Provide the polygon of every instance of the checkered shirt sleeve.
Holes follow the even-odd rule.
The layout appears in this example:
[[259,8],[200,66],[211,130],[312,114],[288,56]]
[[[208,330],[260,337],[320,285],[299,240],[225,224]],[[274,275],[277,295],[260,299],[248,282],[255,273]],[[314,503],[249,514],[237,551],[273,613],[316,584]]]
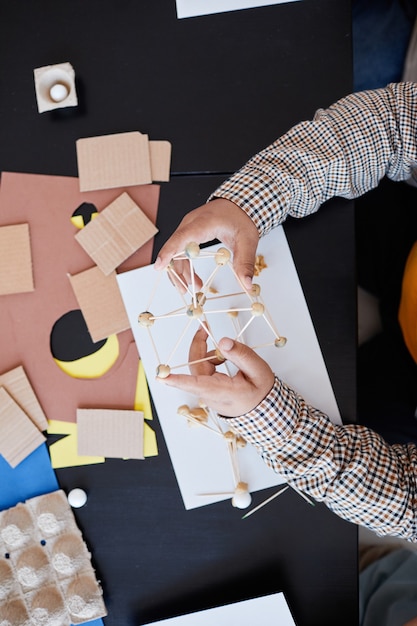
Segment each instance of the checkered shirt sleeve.
[[384,174],[395,180],[408,180],[417,161],[417,83],[389,84],[385,89],[361,92],[345,97],[326,110],[319,110],[312,121],[305,121],[300,123],[250,160],[240,170],[217,189],[210,198],[221,197],[231,200],[249,215],[262,235],[285,220],[287,216],[302,217],[316,211],[324,201],[334,196],[338,196],[351,199],[357,197],[376,186]]
[[290,387],[276,377],[274,387],[260,405],[245,415],[227,420],[230,426],[249,443],[254,446],[267,464],[275,471],[285,477],[288,483],[326,505],[341,517],[354,523],[369,527],[381,535],[389,534],[402,537],[417,543],[417,512],[416,493],[417,471],[417,448],[413,445],[389,445],[377,434],[363,426],[353,425],[334,425],[325,414],[309,405]]

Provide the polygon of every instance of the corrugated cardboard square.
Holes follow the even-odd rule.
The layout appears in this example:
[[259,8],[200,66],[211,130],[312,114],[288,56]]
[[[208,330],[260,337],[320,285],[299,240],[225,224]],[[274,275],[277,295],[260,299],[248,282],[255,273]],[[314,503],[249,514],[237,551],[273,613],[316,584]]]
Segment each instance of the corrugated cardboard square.
[[158,230],[128,194],[124,192],[102,211],[80,231],[75,235],[76,239],[105,275],[109,275],[117,267],[156,234]]
[[143,412],[132,410],[90,409],[77,409],[78,437],[78,455],[101,456],[109,458],[121,458],[144,459],[143,446],[143,429],[144,425]]
[[130,325],[118,285],[115,271],[107,276],[97,267],[93,267],[69,278],[79,305],[81,309],[93,342],[97,342],[101,340],[130,328]]
[[0,387],[4,387],[9,394],[37,427],[41,431],[46,431],[48,427],[48,421],[30,383],[22,366],[19,366],[1,375],[0,376]]
[[4,388],[0,388],[0,453],[12,467],[15,467],[22,461],[32,452],[45,441],[45,438],[39,430]]
[[80,191],[88,191],[152,183],[150,160],[149,142],[148,135],[136,131],[130,132],[79,139],[76,142],[76,147],[80,185]]
[[34,291],[31,250],[29,228],[29,224],[20,224],[16,225],[9,225],[0,227],[0,295],[28,292]]
[[165,140],[157,140],[159,141],[152,140],[149,143],[151,166],[152,181],[167,182],[170,180],[170,170],[172,146],[170,142]]

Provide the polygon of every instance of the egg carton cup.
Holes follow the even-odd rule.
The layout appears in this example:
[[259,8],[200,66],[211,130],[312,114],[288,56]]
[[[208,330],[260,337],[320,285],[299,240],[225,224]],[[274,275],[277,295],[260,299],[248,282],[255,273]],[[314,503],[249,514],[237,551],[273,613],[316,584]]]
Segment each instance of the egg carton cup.
[[[79,624],[107,615],[101,588],[96,578],[91,557],[64,492],[61,490],[34,498],[0,513],[0,626],[26,626],[25,618],[29,626],[65,626],[69,624]],[[12,620],[6,616],[16,613]]]

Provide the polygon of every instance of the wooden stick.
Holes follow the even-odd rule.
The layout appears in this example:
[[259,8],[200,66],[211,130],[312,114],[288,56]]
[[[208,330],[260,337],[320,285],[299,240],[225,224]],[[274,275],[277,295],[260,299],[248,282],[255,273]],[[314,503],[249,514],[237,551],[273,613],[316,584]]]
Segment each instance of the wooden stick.
[[267,504],[280,495],[289,488],[289,486],[285,486],[285,487],[264,501],[256,507],[250,511],[241,518],[242,520],[245,519],[254,513]]

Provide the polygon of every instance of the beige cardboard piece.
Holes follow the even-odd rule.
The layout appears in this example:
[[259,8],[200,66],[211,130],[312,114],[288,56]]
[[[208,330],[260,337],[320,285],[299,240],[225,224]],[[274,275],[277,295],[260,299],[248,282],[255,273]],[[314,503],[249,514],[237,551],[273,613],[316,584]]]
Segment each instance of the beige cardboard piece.
[[107,615],[102,595],[91,561],[91,557],[63,491],[56,491],[49,494],[32,498],[0,513],[0,549],[3,554],[8,554],[8,558],[3,560],[0,585],[0,622],[14,625],[43,624],[66,626],[81,624]]
[[[71,63],[61,63],[63,64],[50,65],[35,69],[34,71],[35,89],[39,113],[59,108],[77,106],[78,102],[75,85],[75,73]],[[58,85],[59,96],[54,90]]]
[[[0,372],[7,372],[21,363],[48,419],[75,422],[77,407],[110,407],[120,409],[131,409],[134,404],[139,358],[130,329],[117,335],[119,346],[119,359],[105,375],[91,382],[70,377],[58,368],[51,355],[50,346],[50,333],[55,322],[64,314],[79,307],[67,274],[75,275],[93,266],[91,260],[75,239],[74,234],[77,230],[71,222],[71,214],[84,202],[94,203],[99,212],[121,194],[121,190],[105,190],[96,192],[80,193],[78,178],[4,172],[1,177],[0,194],[0,226],[16,221],[30,224],[35,290],[31,293],[19,294],[1,298],[0,315]],[[156,217],[160,189],[158,185],[142,185],[129,188],[129,194],[153,223]],[[118,268],[119,273],[151,263],[153,240],[149,241]]]
[[78,139],[76,145],[80,191],[88,191],[124,187],[135,185],[148,184],[152,182],[148,136],[137,131]]
[[170,170],[172,146],[170,142],[163,140],[158,141],[152,140],[149,143],[151,166],[152,181],[167,182],[170,180]]
[[22,366],[19,366],[10,371],[0,375],[0,387],[4,387],[7,392],[26,414],[37,427],[41,431],[46,431],[48,427],[48,422],[30,383]]
[[34,290],[32,267],[32,262],[29,229],[29,224],[20,224],[16,225],[9,225],[0,227],[0,295],[30,292]]
[[45,441],[45,438],[24,412],[2,386],[0,389],[0,452],[9,464],[14,468],[25,458]]
[[107,409],[77,409],[78,437],[78,454],[93,456],[97,455],[109,458],[120,458],[143,459],[143,429],[144,423],[143,412],[131,410],[122,411]]
[[128,194],[124,192],[114,201],[102,211],[80,231],[76,235],[76,239],[84,249],[88,253],[105,275],[109,274],[154,236],[159,231]]
[[97,342],[101,340],[130,328],[130,324],[127,315],[120,293],[115,272],[105,276],[98,267],[94,267],[69,278],[79,305],[93,341]]

